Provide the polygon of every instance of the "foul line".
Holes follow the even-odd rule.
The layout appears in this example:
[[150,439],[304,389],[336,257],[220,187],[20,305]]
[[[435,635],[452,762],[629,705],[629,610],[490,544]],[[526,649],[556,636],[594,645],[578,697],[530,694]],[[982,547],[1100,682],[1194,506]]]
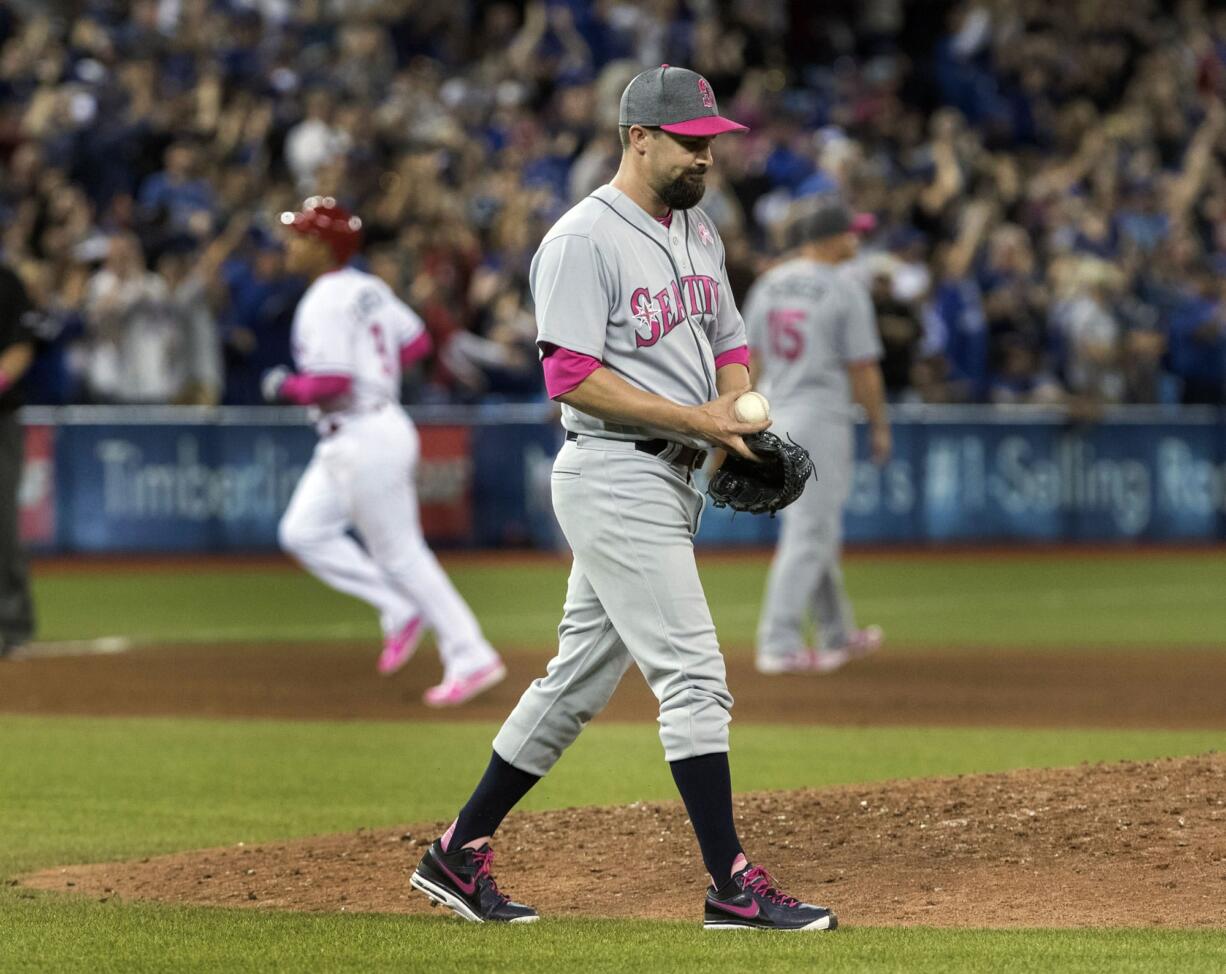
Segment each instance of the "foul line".
[[135,641],[125,636],[108,636],[91,639],[38,642],[30,643],[13,650],[8,659],[12,660],[35,659],[92,655],[108,655],[126,652],[134,647]]

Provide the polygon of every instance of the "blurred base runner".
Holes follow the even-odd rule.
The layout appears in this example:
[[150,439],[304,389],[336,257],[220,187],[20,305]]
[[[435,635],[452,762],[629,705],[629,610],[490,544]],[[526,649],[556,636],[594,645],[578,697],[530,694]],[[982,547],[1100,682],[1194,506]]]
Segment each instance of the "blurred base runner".
[[[327,585],[366,601],[378,611],[385,639],[377,670],[388,676],[409,662],[427,627],[435,632],[444,671],[443,682],[425,692],[425,703],[434,707],[459,706],[503,680],[506,666],[482,634],[479,624],[423,540],[414,481],[421,448],[416,428],[398,403],[402,367],[425,355],[430,345],[421,320],[379,278],[345,266],[360,240],[360,222],[330,199],[311,198],[301,212],[283,214],[282,222],[290,232],[286,265],[313,280],[297,308],[293,328],[293,350],[298,374],[277,368],[264,377],[265,398],[310,405],[321,438],[279,525],[279,543],[307,569]],[[348,534],[353,529],[362,545]]]

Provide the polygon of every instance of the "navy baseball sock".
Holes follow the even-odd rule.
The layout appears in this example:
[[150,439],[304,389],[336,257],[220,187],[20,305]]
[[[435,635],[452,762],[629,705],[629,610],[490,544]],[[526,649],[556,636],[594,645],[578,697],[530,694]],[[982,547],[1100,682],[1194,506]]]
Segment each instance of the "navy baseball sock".
[[670,762],[671,771],[688,813],[707,869],[717,887],[728,881],[733,863],[742,852],[733,817],[731,781],[727,753],[714,753]]
[[469,800],[460,812],[447,844],[448,851],[454,851],[472,840],[486,836],[492,836],[507,814],[539,780],[539,776],[518,769],[493,752],[489,765]]

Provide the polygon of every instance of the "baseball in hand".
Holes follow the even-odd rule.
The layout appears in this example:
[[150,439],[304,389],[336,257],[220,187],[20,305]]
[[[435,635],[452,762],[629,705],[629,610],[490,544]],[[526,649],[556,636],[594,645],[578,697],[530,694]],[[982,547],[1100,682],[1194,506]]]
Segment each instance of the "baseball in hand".
[[738,397],[734,403],[734,412],[737,419],[744,423],[760,423],[770,418],[769,401],[761,394],[750,390]]

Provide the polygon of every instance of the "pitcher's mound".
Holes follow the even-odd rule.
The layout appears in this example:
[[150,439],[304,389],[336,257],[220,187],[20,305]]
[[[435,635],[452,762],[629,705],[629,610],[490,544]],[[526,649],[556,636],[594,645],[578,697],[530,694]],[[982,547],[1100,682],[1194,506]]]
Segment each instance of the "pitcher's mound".
[[[842,925],[926,925],[955,927],[1226,926],[1226,756],[1212,753],[1193,758],[892,782],[866,786],[742,795],[736,801],[742,840],[752,859],[770,868],[786,891],[837,910]],[[29,887],[83,893],[94,897],[313,911],[430,913],[426,899],[408,889],[408,872],[445,823],[436,822],[251,846],[228,847],[130,862],[57,868],[23,878]],[[678,803],[639,803],[513,815],[498,834],[497,876],[507,891],[549,916],[700,919],[705,879],[684,811]]]

